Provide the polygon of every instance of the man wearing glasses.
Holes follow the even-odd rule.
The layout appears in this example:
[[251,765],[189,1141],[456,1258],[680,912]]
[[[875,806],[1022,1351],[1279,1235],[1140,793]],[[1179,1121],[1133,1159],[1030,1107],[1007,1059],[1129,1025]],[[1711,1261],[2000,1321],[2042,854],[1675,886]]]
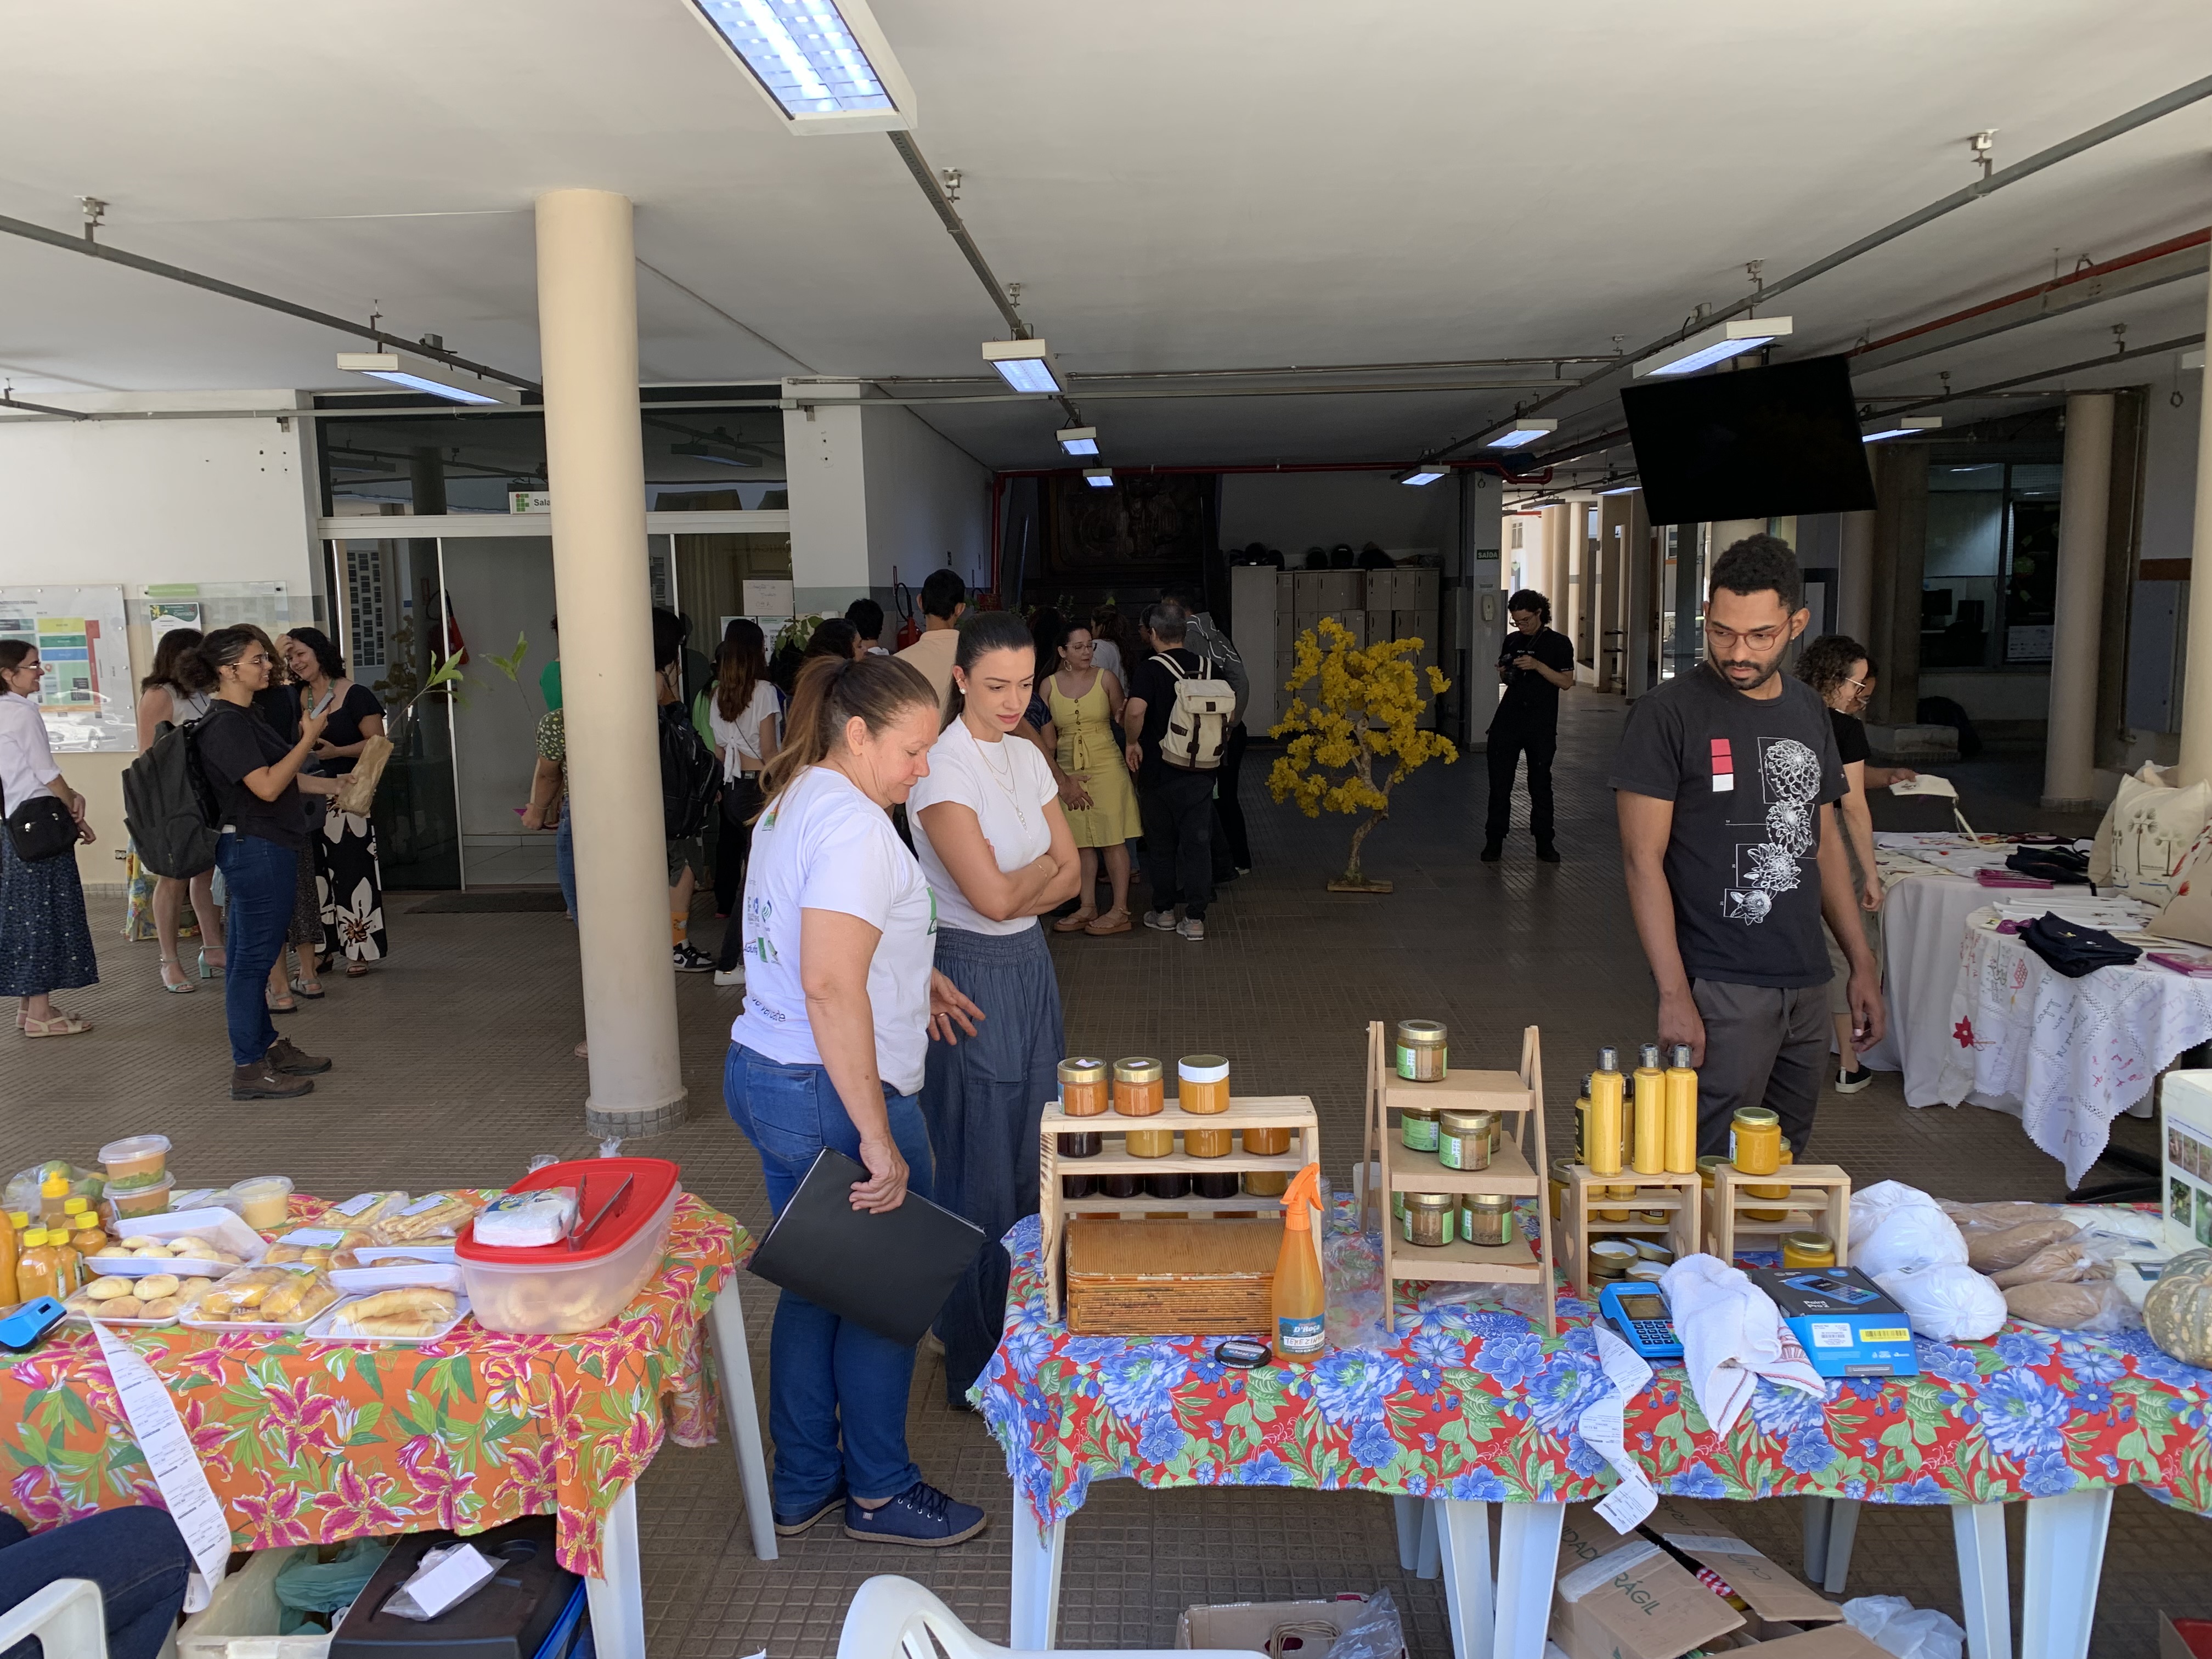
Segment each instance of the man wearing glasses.
[[1846,784],[1826,708],[1808,685],[1780,672],[1786,652],[1808,623],[1798,562],[1786,542],[1759,534],[1733,544],[1714,563],[1705,622],[1706,659],[1633,703],[1613,771],[1631,910],[1657,987],[1660,1043],[1688,1043],[1699,1073],[1699,1153],[1726,1154],[1734,1111],[1759,1104],[1775,1110],[1793,1150],[1805,1149],[1827,1056],[1829,963],[1821,932],[1824,917],[1847,960],[1854,1047],[1863,1050],[1881,1040],[1884,1019],[1878,970],[1857,919],[1856,896],[1834,811]]

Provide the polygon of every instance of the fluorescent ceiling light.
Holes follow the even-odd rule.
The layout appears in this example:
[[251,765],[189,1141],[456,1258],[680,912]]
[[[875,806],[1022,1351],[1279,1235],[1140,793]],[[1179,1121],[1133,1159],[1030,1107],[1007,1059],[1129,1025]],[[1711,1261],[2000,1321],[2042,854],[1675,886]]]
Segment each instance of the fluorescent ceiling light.
[[691,0],[696,13],[736,56],[770,103],[796,132],[905,130],[912,125],[914,96],[865,0]]
[[519,389],[401,351],[378,353],[337,353],[337,368],[457,403],[470,404],[520,404]]
[[1792,319],[1782,317],[1735,319],[1701,331],[1637,362],[1632,370],[1633,378],[1692,373],[1765,346],[1792,333]]
[[1867,443],[1938,430],[1942,427],[1942,418],[1935,416],[1904,416],[1863,435],[1863,441]]
[[1046,395],[1065,393],[1067,386],[1043,338],[985,342],[981,347],[984,359],[1015,392]]
[[1072,456],[1095,456],[1100,453],[1096,428],[1091,427],[1060,428],[1055,434],[1057,441],[1066,453]]
[[1114,483],[1113,474],[1109,468],[1092,468],[1085,470],[1083,476],[1091,487],[1097,489],[1111,489]]
[[1397,482],[1408,486],[1425,486],[1449,475],[1450,469],[1447,463],[1440,462],[1419,463],[1400,477]]
[[1601,489],[1597,493],[1601,495],[1608,496],[1636,492],[1641,488],[1640,484],[1629,484],[1609,489]]
[[1488,447],[1500,449],[1516,448],[1536,441],[1539,438],[1556,431],[1559,422],[1551,419],[1520,419],[1515,421],[1511,428],[1489,441]]
[[737,468],[754,469],[763,465],[764,458],[757,452],[738,444],[724,430],[718,428],[714,433],[690,441],[671,445],[670,454]]

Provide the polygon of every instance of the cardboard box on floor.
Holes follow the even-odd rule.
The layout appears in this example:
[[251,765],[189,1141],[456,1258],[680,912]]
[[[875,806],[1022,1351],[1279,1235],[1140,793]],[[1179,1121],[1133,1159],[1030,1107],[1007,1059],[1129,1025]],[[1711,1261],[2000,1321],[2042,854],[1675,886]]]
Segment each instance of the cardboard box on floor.
[[1886,1650],[1849,1625],[1838,1623],[1799,1634],[1749,1644],[1738,1650],[1756,1659],[1889,1659]]
[[1638,1535],[1620,1535],[1589,1505],[1570,1505],[1563,1525],[1550,1637],[1570,1659],[1676,1659],[1692,1650],[1714,1644],[1746,1625],[1743,1618],[1653,1542]]
[[[1189,1607],[1180,1616],[1174,1646],[1180,1650],[1243,1650],[1266,1654],[1276,1631],[1288,1626],[1328,1624],[1340,1635],[1357,1623],[1367,1611],[1364,1597],[1346,1595],[1330,1601],[1232,1604]],[[1333,1642],[1322,1643],[1316,1634],[1288,1636],[1283,1648],[1284,1659],[1326,1659]]]
[[1726,1582],[1750,1609],[1747,1622],[1752,1635],[1763,1638],[1783,1633],[1773,1627],[1784,1625],[1796,1629],[1839,1623],[1844,1619],[1841,1608],[1799,1581],[1730,1531],[1711,1510],[1689,1500],[1662,1495],[1656,1508],[1643,1524],[1643,1531],[1656,1535]]

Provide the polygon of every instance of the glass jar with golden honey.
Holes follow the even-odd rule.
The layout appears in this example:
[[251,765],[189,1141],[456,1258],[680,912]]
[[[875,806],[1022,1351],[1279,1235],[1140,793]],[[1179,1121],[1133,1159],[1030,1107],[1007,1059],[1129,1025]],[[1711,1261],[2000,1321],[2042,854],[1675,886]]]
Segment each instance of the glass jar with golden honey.
[[1770,1176],[1779,1169],[1782,1141],[1778,1116],[1772,1109],[1760,1107],[1745,1107],[1735,1109],[1731,1124],[1730,1160],[1742,1174]]
[[1164,1066],[1159,1059],[1148,1057],[1127,1057],[1114,1062],[1111,1096],[1112,1111],[1121,1115],[1134,1117],[1153,1116],[1163,1113],[1165,1105]]

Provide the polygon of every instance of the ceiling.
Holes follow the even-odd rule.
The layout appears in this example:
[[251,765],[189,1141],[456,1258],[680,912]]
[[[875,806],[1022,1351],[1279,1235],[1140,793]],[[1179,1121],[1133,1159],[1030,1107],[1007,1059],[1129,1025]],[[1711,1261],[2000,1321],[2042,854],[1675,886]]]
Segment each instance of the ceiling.
[[[2169,91],[2212,62],[2212,10],[2196,0],[2145,0],[2121,13],[2072,0],[1948,9],[1911,0],[1703,1],[1663,8],[1598,0],[1571,10],[1457,3],[1370,9],[1297,0],[1259,8],[1127,0],[1107,11],[1056,0],[876,0],[876,13],[920,100],[915,139],[933,166],[962,169],[960,210],[1000,277],[1023,283],[1023,313],[1077,374],[1601,354],[1639,344],[1746,291],[1748,259],[1775,278],[1972,180],[1967,135],[1993,126],[2000,167]],[[155,8],[133,0],[0,0],[11,94],[0,111],[0,213],[74,231],[81,194],[110,203],[101,235],[115,246],[416,335],[520,374],[536,374],[532,199],[563,185],[618,190],[636,202],[641,369],[648,381],[740,382],[811,372],[869,377],[969,375],[1004,325],[883,136],[791,137],[683,0],[389,0],[369,13],[329,0],[220,0]],[[2212,219],[2211,99],[1958,211],[1789,295],[1794,356],[1877,336],[2187,231]],[[233,301],[14,238],[0,238],[0,368],[20,394],[337,386],[331,353],[357,342]],[[1317,396],[1095,399],[1082,405],[1116,463],[1179,465],[1407,458],[1480,428],[1536,392],[1449,390]],[[2203,329],[2203,284],[2189,281],[1868,377],[1869,392],[1972,386],[2111,349],[2115,321],[2139,344]],[[925,418],[993,466],[1053,465],[1054,404],[945,404]],[[1595,432],[1617,381],[1546,411]],[[1446,374],[1446,383],[1548,378],[1540,366]],[[2172,372],[2156,363],[2075,378],[2110,385]]]

